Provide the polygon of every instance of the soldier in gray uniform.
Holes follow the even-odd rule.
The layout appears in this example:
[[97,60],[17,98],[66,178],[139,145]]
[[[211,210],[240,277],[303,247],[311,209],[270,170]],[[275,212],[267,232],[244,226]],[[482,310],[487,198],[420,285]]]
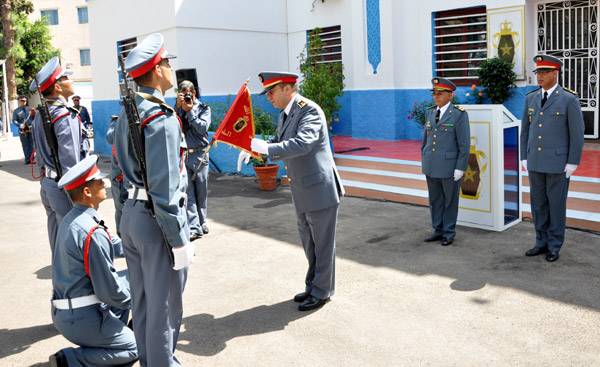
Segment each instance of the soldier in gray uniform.
[[31,131],[33,120],[35,116],[35,110],[28,106],[28,98],[25,96],[19,96],[18,100],[19,104],[19,107],[13,111],[13,124],[16,125],[19,131],[19,137],[21,142],[25,160],[25,164],[30,164],[30,161],[33,150],[33,143]]
[[559,252],[564,242],[566,215],[566,203],[570,178],[580,162],[584,143],[584,122],[579,100],[575,93],[558,85],[558,76],[563,63],[557,58],[546,55],[539,55],[533,58],[536,65],[535,71],[538,84],[541,88],[527,95],[523,114],[520,141],[520,156],[524,168],[528,171],[530,186],[531,210],[535,224],[536,236],[535,246],[526,252],[526,256],[545,254],[548,262],[556,261],[559,257]]
[[121,240],[109,233],[97,212],[100,203],[107,198],[103,180],[104,176],[96,166],[97,156],[90,156],[81,161],[70,169],[57,184],[68,192],[74,204],[60,225],[52,262],[52,282],[53,286],[52,309],[52,317],[55,328],[69,341],[80,347],[74,348],[66,348],[50,356],[50,366],[130,366],[137,358],[135,338],[132,330],[127,325],[131,298],[129,283],[125,274],[121,275],[114,269],[113,259],[119,255]]
[[426,238],[425,242],[441,241],[442,246],[450,245],[455,237],[455,228],[457,219],[461,179],[467,167],[470,143],[470,132],[468,115],[462,108],[451,103],[456,87],[450,80],[442,78],[432,78],[433,87],[432,94],[435,106],[427,111],[424,133],[421,150],[422,154],[422,171],[426,177],[428,189],[433,232],[430,236]]
[[122,214],[122,209],[126,200],[128,195],[127,190],[132,187],[125,181],[117,160],[115,147],[114,146],[114,132],[119,116],[117,115],[112,115],[106,135],[106,142],[111,145],[111,170],[110,174],[111,182],[111,192],[115,208],[115,218],[117,234],[120,236],[120,221]]
[[190,241],[194,240],[209,232],[206,221],[207,217],[207,206],[209,159],[208,152],[203,151],[209,145],[208,134],[208,129],[211,123],[211,110],[209,106],[201,102],[197,97],[196,91],[192,82],[186,80],[179,83],[176,111],[181,120],[188,150],[186,162],[188,181],[187,193],[188,197],[187,208],[187,213],[190,229]]
[[[287,168],[300,236],[309,265],[305,281],[305,291],[295,296],[294,301],[299,302],[299,311],[306,311],[319,308],[329,301],[335,290],[335,236],[338,210],[340,199],[344,192],[333,158],[329,143],[328,128],[323,111],[316,103],[303,97],[297,93],[296,81],[298,77],[296,74],[281,72],[263,72],[258,75],[264,87],[263,93],[274,107],[282,110],[279,119],[275,138],[269,142],[254,138],[251,145],[253,151],[262,154],[267,154],[270,159],[284,161]],[[243,151],[239,156],[248,156]]]
[[[174,354],[178,338],[182,315],[182,297],[187,275],[187,266],[191,263],[195,248],[190,242],[186,211],[186,198],[187,178],[184,159],[185,151],[185,142],[180,123],[173,109],[164,102],[164,93],[173,86],[173,71],[168,60],[173,57],[163,47],[163,35],[156,33],[147,37],[130,52],[125,61],[126,70],[140,88],[134,99],[140,115],[141,133],[144,140],[144,156],[137,158],[131,138],[132,133],[125,114],[121,113],[115,130],[114,141],[117,159],[125,180],[133,185],[123,209],[120,226],[129,271],[133,300],[132,307],[135,332],[141,366],[181,366]],[[138,159],[145,159],[148,193],[144,188]]]
[[[78,117],[78,112],[67,105],[67,99],[74,93],[72,81],[67,77],[73,73],[61,68],[58,57],[54,57],[46,63],[36,75],[37,80],[40,84],[39,89],[49,104],[49,110],[53,133],[56,137],[59,162],[63,173],[67,172],[73,166],[86,154],[83,148],[83,138],[82,125]],[[54,163],[52,153],[42,125],[41,114],[37,111],[33,125],[33,138],[36,151],[38,165],[44,170],[44,176],[41,182],[40,196],[47,215],[47,223],[50,246],[53,252],[58,227],[62,219],[71,208],[71,203],[65,192],[57,186],[57,182],[60,178]],[[30,85],[30,91],[36,92],[38,88],[34,79]]]

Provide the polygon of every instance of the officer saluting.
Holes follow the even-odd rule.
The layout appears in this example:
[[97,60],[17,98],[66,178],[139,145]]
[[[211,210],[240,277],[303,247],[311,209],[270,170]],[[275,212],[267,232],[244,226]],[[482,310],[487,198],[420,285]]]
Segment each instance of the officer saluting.
[[584,141],[584,123],[579,100],[575,93],[558,85],[558,76],[563,63],[559,59],[546,55],[539,55],[533,58],[536,65],[535,72],[540,89],[531,92],[527,95],[523,114],[520,141],[520,157],[524,167],[528,172],[530,186],[531,210],[535,224],[536,236],[535,246],[526,252],[526,256],[546,255],[546,260],[552,262],[557,260],[564,240],[566,213],[566,203],[570,178],[581,159]]
[[135,338],[132,330],[127,325],[131,298],[129,284],[125,275],[119,275],[114,268],[113,258],[119,255],[121,240],[117,237],[111,236],[99,218],[97,211],[99,204],[107,197],[103,179],[105,175],[96,167],[98,156],[90,156],[81,161],[70,169],[59,181],[58,186],[66,190],[75,204],[65,217],[59,228],[52,264],[52,282],[53,286],[52,317],[56,329],[67,339],[80,347],[76,348],[66,348],[50,356],[50,366],[90,366],[131,365],[137,358]]
[[[50,134],[54,134],[57,143],[55,147],[51,147],[44,130],[43,122],[41,118],[42,114],[38,110],[33,125],[33,139],[37,154],[38,164],[44,169],[44,177],[41,182],[41,188],[40,192],[42,203],[46,211],[49,241],[53,252],[58,227],[64,216],[71,209],[71,203],[65,192],[57,187],[58,170],[54,162],[55,157],[60,164],[62,173],[66,172],[84,157],[82,125],[78,117],[78,111],[67,106],[67,99],[74,93],[72,81],[67,77],[73,73],[63,69],[60,65],[58,57],[54,57],[48,61],[36,75],[36,79],[30,84],[30,91],[36,92],[38,88],[36,81],[40,83],[39,90],[47,101],[50,115],[51,125]],[[57,152],[58,157],[53,156],[52,150]]]
[[296,84],[298,75],[290,73],[272,72],[263,72],[259,74],[264,88],[263,92],[274,107],[282,110],[279,120],[275,139],[269,143],[259,139],[252,139],[252,150],[258,153],[267,154],[272,160],[283,160],[287,166],[287,171],[291,181],[291,192],[298,220],[298,226],[301,239],[309,265],[305,282],[305,291],[295,296],[293,301],[300,302],[299,311],[306,311],[322,307],[335,292],[335,237],[337,216],[340,199],[344,192],[333,158],[330,147],[326,120],[322,110],[317,104],[298,94]]
[[[186,214],[186,197],[187,177],[184,162],[185,143],[180,123],[173,109],[164,102],[164,94],[173,87],[173,71],[169,63],[171,56],[163,46],[163,35],[156,33],[149,36],[130,52],[125,61],[126,70],[140,88],[135,98],[141,125],[136,126],[122,112],[115,131],[114,142],[118,161],[126,181],[133,185],[123,210],[120,226],[130,277],[133,299],[132,307],[135,332],[141,366],[181,366],[174,354],[182,318],[182,296],[187,276],[187,267],[192,260],[194,248],[189,241],[189,231]],[[140,129],[144,148],[142,157],[136,156],[137,143],[131,139],[137,132],[130,129]],[[144,188],[144,180],[139,163],[145,161],[148,192]],[[172,255],[174,259],[174,265],[170,259]]]
[[442,78],[432,78],[433,87],[432,94],[435,106],[427,112],[422,147],[422,171],[426,177],[428,189],[433,231],[432,235],[425,239],[425,242],[441,241],[442,246],[450,245],[454,241],[458,209],[461,179],[467,166],[470,142],[470,131],[468,115],[461,107],[456,106],[451,103],[456,87],[450,80]]

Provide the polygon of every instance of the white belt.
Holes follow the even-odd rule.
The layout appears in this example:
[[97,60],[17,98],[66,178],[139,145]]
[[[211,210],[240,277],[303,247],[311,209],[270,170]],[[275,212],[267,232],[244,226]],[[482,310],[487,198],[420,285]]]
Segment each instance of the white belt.
[[45,166],[45,173],[46,177],[50,178],[51,179],[56,179],[58,176],[57,172],[53,170],[47,166]]
[[143,201],[147,201],[148,197],[147,193],[145,189],[137,188],[131,188],[127,190],[128,192],[128,198],[130,199]]
[[59,299],[51,301],[53,306],[57,309],[63,310],[74,309],[80,308],[95,304],[101,303],[101,301],[97,298],[95,294],[91,294],[91,295],[73,298],[71,299]]

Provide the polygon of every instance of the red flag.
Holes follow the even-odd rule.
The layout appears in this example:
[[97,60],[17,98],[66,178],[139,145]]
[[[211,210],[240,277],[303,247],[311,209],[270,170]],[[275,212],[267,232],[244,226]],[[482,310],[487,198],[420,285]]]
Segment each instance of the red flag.
[[259,156],[251,151],[251,141],[255,136],[255,130],[250,92],[247,86],[248,80],[240,88],[234,101],[213,137],[213,141],[220,141],[241,149],[249,153],[254,156]]

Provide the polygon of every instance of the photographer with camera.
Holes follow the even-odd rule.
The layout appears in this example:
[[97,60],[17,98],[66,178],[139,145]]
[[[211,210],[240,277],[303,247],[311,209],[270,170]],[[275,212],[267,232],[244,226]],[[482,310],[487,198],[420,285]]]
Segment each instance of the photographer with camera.
[[209,143],[208,134],[208,129],[211,123],[211,111],[209,106],[201,102],[197,97],[196,89],[191,81],[184,80],[179,85],[176,104],[176,112],[181,120],[188,149],[186,164],[188,179],[187,193],[188,197],[187,206],[187,215],[190,228],[190,242],[195,240],[210,232],[206,222],[207,214],[207,200],[209,155],[205,150]]

